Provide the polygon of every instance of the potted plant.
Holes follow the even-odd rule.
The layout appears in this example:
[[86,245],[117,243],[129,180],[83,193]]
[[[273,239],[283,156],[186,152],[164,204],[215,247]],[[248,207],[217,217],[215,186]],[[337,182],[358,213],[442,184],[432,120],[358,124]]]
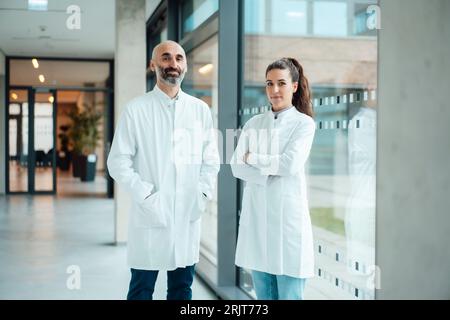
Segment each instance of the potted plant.
[[73,147],[73,175],[76,177],[80,177],[82,181],[93,181],[95,178],[97,157],[95,152],[100,136],[100,132],[98,127],[102,117],[102,113],[96,109],[94,105],[84,104],[83,112],[76,109],[70,112],[69,115],[73,123],[69,135],[72,141]]

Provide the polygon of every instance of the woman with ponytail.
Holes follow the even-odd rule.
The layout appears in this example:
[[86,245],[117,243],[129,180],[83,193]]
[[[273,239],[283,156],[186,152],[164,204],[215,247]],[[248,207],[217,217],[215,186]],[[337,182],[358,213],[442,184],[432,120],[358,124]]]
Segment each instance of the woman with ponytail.
[[312,229],[306,191],[305,164],[308,158],[314,137],[315,129],[308,82],[298,61],[292,58],[283,58],[270,64],[266,70],[266,93],[271,105],[271,110],[251,118],[244,126],[236,149],[231,160],[231,167],[234,176],[245,181],[239,227],[235,265],[252,270],[253,285],[258,299],[302,299],[306,279],[314,276],[314,261]]

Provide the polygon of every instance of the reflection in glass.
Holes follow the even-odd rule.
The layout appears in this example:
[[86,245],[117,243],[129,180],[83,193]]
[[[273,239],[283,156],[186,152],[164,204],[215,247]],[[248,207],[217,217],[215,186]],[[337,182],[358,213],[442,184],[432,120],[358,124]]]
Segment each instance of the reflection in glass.
[[[374,299],[374,291],[371,283],[375,261],[374,235],[375,231],[375,186],[376,132],[377,40],[376,30],[368,30],[365,23],[369,16],[366,12],[368,6],[377,1],[363,0],[359,1],[341,0],[333,1],[245,0],[244,77],[243,101],[239,111],[241,126],[254,115],[265,112],[269,107],[264,88],[264,73],[268,63],[278,58],[291,56],[298,59],[304,68],[305,75],[309,79],[313,94],[312,100],[316,124],[316,133],[308,164],[306,168],[309,201],[315,246],[316,277],[306,281],[305,299]],[[240,269],[240,287],[250,294],[254,294],[250,275],[247,270]],[[288,20],[290,16],[296,16],[295,20]],[[296,6],[287,6],[292,2]]]
[[193,31],[211,16],[218,11],[219,4],[218,0],[189,0],[183,2],[182,7],[182,27],[183,35]]
[[[183,90],[187,93],[196,97],[204,101],[210,106],[213,119],[214,128],[218,128],[218,76],[217,72],[218,58],[218,43],[217,34],[203,44],[187,54],[188,71],[183,82]],[[208,203],[206,211],[202,214],[201,253],[212,265],[217,266],[217,188],[215,188],[214,198]]]
[[345,220],[345,232],[347,244],[347,256],[349,271],[354,274],[361,275],[368,272],[368,269],[374,265],[375,247],[375,190],[376,186],[375,182],[376,146],[376,113],[374,100],[369,100],[367,104],[361,107],[351,120],[355,125],[348,128],[349,196],[346,203]]

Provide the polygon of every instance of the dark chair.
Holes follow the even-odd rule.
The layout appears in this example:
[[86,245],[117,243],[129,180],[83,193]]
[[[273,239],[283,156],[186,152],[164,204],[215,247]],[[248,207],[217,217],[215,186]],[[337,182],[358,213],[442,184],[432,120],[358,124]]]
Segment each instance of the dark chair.
[[42,150],[36,150],[35,153],[35,162],[37,167],[41,167],[45,166],[46,158],[46,153]]

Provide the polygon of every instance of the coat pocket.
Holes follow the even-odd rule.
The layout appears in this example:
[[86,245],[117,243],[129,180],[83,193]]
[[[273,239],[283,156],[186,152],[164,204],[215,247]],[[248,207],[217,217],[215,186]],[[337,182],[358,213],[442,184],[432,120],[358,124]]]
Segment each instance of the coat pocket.
[[190,221],[193,222],[197,220],[201,217],[201,214],[205,211],[207,204],[208,199],[204,196],[202,191],[198,190],[197,192],[196,205],[194,208],[193,212],[191,213],[191,217]]
[[136,226],[143,228],[159,228],[167,226],[167,218],[164,212],[161,207],[161,193],[158,191],[153,194],[149,197],[140,205],[140,209],[137,213]]

